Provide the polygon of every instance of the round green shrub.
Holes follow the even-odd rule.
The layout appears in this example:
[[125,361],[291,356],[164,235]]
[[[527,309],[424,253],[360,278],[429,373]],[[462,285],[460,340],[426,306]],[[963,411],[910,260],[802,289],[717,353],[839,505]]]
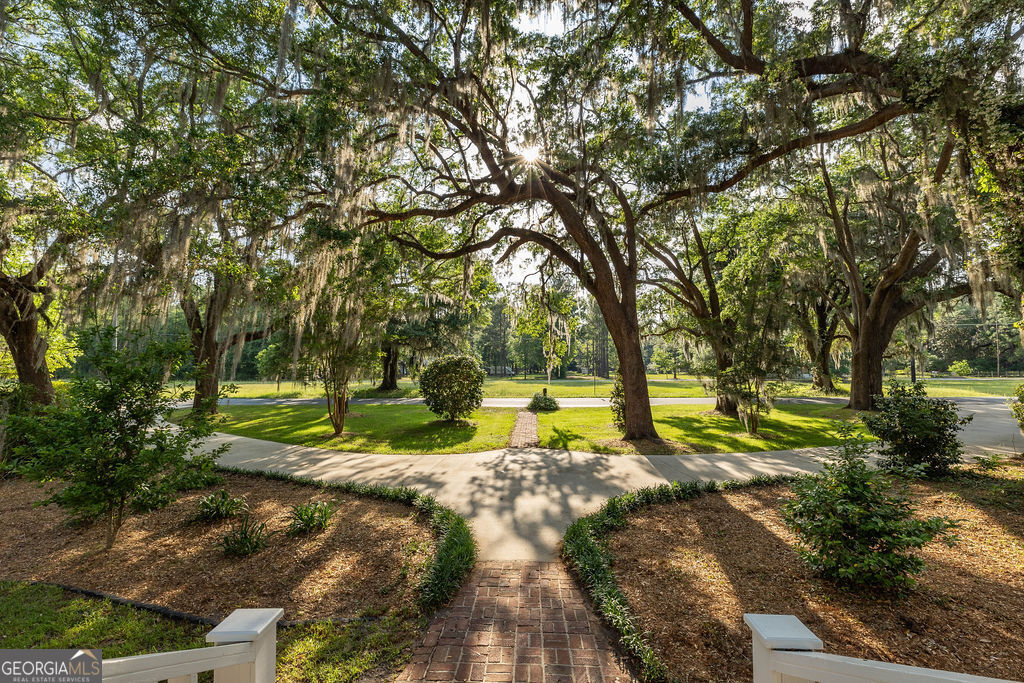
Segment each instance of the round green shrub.
[[420,392],[427,407],[434,413],[452,421],[468,416],[482,404],[485,372],[473,357],[462,355],[450,355],[439,358],[428,365],[421,375],[419,384]]
[[925,474],[931,476],[948,474],[952,466],[961,462],[963,446],[958,436],[959,431],[972,420],[972,416],[959,417],[956,402],[928,397],[922,382],[904,385],[894,381],[889,384],[888,395],[875,397],[877,413],[863,415],[862,420],[870,432],[879,439],[881,446],[879,453],[882,467],[892,469],[921,468]]
[[527,407],[528,410],[534,412],[551,412],[559,410],[560,406],[555,398],[538,392],[533,395],[530,402]]
[[950,364],[949,369],[950,372],[958,376],[964,377],[972,374],[973,370],[967,360],[959,360]]
[[854,588],[868,587],[899,592],[914,587],[914,576],[924,569],[925,563],[915,552],[934,540],[942,540],[951,546],[956,540],[950,532],[956,528],[956,523],[945,517],[920,518],[909,499],[907,481],[867,465],[868,443],[854,435],[849,425],[842,425],[839,430],[843,441],[839,449],[824,462],[822,473],[799,478],[792,485],[796,498],[783,506],[783,518],[800,540],[799,554],[818,574],[837,583]]

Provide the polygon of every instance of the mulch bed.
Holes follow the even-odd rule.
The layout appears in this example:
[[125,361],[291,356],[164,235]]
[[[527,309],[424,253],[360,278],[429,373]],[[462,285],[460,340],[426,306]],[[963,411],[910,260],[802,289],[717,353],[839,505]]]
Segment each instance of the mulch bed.
[[928,566],[914,591],[902,599],[841,590],[811,574],[794,551],[795,538],[780,517],[780,503],[792,496],[788,487],[749,488],[641,510],[612,539],[616,576],[652,646],[673,675],[683,680],[751,681],[751,634],[742,621],[743,612],[794,614],[825,642],[825,652],[1000,678],[1024,679],[1024,461],[1019,458],[989,474],[970,467],[968,476],[955,480],[915,484],[912,493],[921,515],[943,515],[963,521],[953,549],[935,542],[921,552]]
[[[409,506],[349,495],[317,487],[247,475],[227,474],[222,484],[205,490],[186,493],[166,508],[127,518],[111,551],[103,550],[104,523],[71,528],[64,513],[57,506],[35,507],[44,494],[36,485],[19,479],[0,481],[0,579],[46,581],[99,591],[218,620],[239,607],[283,607],[285,620],[356,618],[415,608],[418,577],[429,558],[433,540],[428,526]],[[198,498],[222,488],[246,500],[253,519],[267,522],[268,529],[276,531],[266,549],[245,558],[227,558],[217,544],[232,522],[193,522]],[[295,539],[284,534],[290,505],[319,500],[335,501],[336,512],[327,531]]]

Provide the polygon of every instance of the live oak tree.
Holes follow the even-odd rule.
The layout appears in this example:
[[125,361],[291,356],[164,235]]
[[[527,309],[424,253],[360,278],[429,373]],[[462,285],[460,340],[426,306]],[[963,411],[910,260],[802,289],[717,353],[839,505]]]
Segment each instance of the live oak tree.
[[838,390],[834,383],[831,368],[832,351],[836,341],[845,336],[840,328],[841,320],[837,306],[845,303],[847,295],[843,282],[829,276],[827,267],[824,281],[807,284],[808,274],[802,272],[792,291],[795,307],[793,321],[804,350],[811,364],[812,388],[827,395],[837,394]]
[[[990,269],[977,247],[964,232],[954,208],[947,203],[932,203],[922,195],[921,185],[941,174],[942,165],[927,164],[929,143],[905,131],[873,137],[870,143],[873,154],[867,157],[843,157],[834,162],[819,161],[820,182],[815,192],[802,191],[822,224],[821,249],[843,275],[849,298],[845,304],[822,291],[839,313],[850,340],[852,354],[850,407],[861,410],[873,407],[874,397],[882,394],[882,359],[899,323],[927,307],[972,293],[967,271],[971,269],[975,278],[986,279]],[[903,156],[916,147],[917,157]]]
[[790,205],[767,202],[740,202],[724,196],[701,211],[681,215],[676,224],[668,225],[644,238],[644,246],[653,258],[642,282],[659,290],[673,310],[658,330],[662,333],[682,333],[711,349],[714,367],[697,369],[716,379],[716,411],[739,417],[741,407],[748,413],[761,394],[769,375],[782,369],[780,352],[786,345],[780,338],[790,319],[777,305],[782,299],[783,266],[779,249],[793,238],[794,212]]
[[80,272],[104,226],[100,219],[118,199],[119,187],[96,183],[96,177],[110,156],[123,152],[115,143],[110,121],[116,120],[103,95],[115,76],[126,76],[117,63],[99,67],[117,43],[109,34],[92,34],[81,40],[71,27],[79,20],[75,8],[44,3],[21,3],[0,8],[0,191],[0,328],[19,382],[31,387],[31,396],[40,403],[50,403],[54,395],[51,374],[49,331],[62,327],[58,312],[71,313],[75,307],[66,296],[81,286]]
[[390,255],[392,267],[380,275],[387,281],[387,319],[381,339],[381,382],[377,390],[390,391],[398,389],[398,369],[403,359],[412,375],[431,356],[465,352],[470,346],[474,333],[481,333],[487,326],[490,312],[487,303],[497,287],[490,263],[467,255],[460,259],[441,261],[429,258],[418,252],[392,244]]

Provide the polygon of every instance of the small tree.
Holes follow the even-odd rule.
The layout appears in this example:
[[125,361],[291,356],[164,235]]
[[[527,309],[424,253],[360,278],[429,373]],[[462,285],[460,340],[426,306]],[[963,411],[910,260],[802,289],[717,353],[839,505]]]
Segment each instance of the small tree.
[[162,379],[185,360],[190,349],[183,341],[174,343],[145,342],[131,336],[122,348],[115,346],[113,329],[103,330],[85,356],[97,375],[71,379],[67,404],[50,406],[34,415],[12,416],[11,427],[21,437],[18,449],[23,466],[19,470],[30,480],[56,484],[43,504],[57,504],[82,521],[106,517],[106,549],[111,548],[122,525],[133,504],[148,508],[170,499],[197,470],[208,470],[226,446],[204,455],[196,454],[203,439],[212,433],[212,422],[206,411],[196,411],[185,417],[179,427],[165,421],[177,402],[186,397],[166,388]]
[[950,546],[956,540],[948,533],[957,525],[943,516],[917,520],[907,494],[905,480],[869,467],[866,461],[868,445],[862,438],[853,436],[853,427],[842,422],[838,428],[842,443],[837,452],[825,462],[822,473],[797,480],[792,486],[797,498],[783,507],[783,514],[787,524],[797,535],[801,543],[800,556],[820,575],[830,580],[850,586],[903,590],[913,586],[913,575],[923,571],[924,561],[912,552],[937,538],[944,538]]
[[423,371],[419,381],[420,392],[428,408],[433,412],[451,421],[468,416],[482,404],[485,372],[474,358],[467,356],[448,355],[440,358],[430,363]]
[[882,466],[890,468],[922,467],[927,475],[939,475],[947,473],[953,465],[961,462],[963,447],[957,435],[961,428],[972,420],[972,416],[960,418],[954,401],[926,397],[924,383],[918,382],[908,386],[891,381],[888,395],[875,397],[877,413],[863,416],[863,421],[871,433],[881,440]]
[[953,374],[963,377],[971,375],[973,371],[968,361],[964,360],[959,360],[950,364],[949,371]]

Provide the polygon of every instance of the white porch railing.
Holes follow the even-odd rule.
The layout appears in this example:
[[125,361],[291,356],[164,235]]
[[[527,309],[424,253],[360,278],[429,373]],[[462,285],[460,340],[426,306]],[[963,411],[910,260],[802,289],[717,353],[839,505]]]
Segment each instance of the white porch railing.
[[824,644],[799,619],[791,615],[744,614],[744,620],[753,633],[753,683],[963,683],[1007,683],[1004,680],[835,655],[821,652]]
[[276,672],[276,626],[283,614],[282,608],[269,609],[237,609],[207,634],[206,639],[213,647],[143,655],[105,660],[102,664],[102,682],[107,683],[156,683],[160,681],[171,683],[195,683],[200,672],[214,671],[214,683],[274,683]]

